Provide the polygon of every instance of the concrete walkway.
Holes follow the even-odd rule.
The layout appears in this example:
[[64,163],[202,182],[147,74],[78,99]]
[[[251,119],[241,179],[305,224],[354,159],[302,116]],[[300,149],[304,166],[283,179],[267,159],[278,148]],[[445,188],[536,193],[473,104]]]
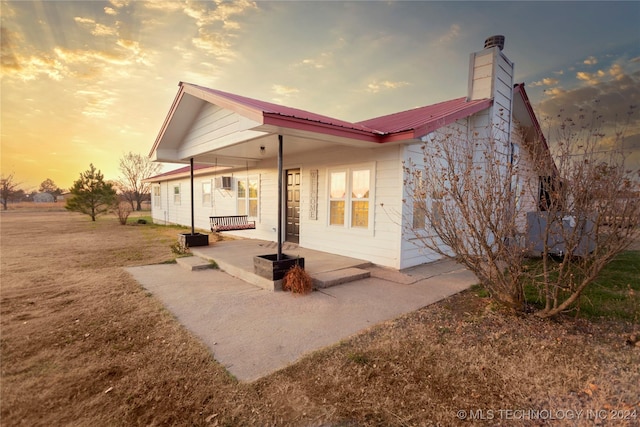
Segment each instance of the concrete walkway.
[[188,271],[176,264],[133,267],[126,269],[140,284],[161,300],[183,325],[203,341],[212,351],[216,360],[241,381],[250,382],[289,365],[305,354],[336,343],[371,326],[433,303],[467,288],[478,281],[473,274],[450,261],[443,261],[401,272],[373,266],[363,267],[371,271],[371,277],[314,292],[303,297],[284,292],[269,292],[222,271],[212,269]]

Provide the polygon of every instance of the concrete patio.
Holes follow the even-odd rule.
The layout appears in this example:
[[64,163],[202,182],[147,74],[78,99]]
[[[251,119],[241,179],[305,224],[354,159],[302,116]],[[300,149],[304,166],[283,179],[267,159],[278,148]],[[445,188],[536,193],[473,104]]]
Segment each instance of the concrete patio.
[[[234,239],[214,243],[208,246],[197,247],[191,248],[191,252],[198,258],[215,261],[220,269],[235,277],[267,290],[273,291],[281,289],[281,284],[254,274],[253,258],[257,255],[277,254],[277,243],[254,239]],[[290,256],[304,258],[306,262],[305,269],[312,277],[316,288],[324,288],[369,276],[369,272],[361,268],[371,266],[369,262],[319,251],[302,248],[296,244],[285,242],[282,248],[282,252]],[[185,258],[177,261],[188,268],[193,261]]]
[[[298,296],[285,292],[264,290],[269,287],[254,284],[252,255],[276,252],[275,243],[249,239],[219,241],[208,247],[193,248],[192,252],[197,255],[183,265],[169,264],[134,267],[126,269],[141,285],[163,302],[182,324],[209,347],[217,361],[241,381],[252,381],[289,365],[305,354],[339,342],[378,323],[395,318],[440,300],[465,289],[478,281],[472,273],[450,261],[442,261],[400,271],[378,267],[364,261],[301,248],[287,243],[283,248],[284,253],[305,257],[305,267],[314,278],[334,274],[341,275],[343,270],[356,269],[367,272],[369,277],[315,291],[305,296]],[[197,269],[192,266],[208,266],[210,259],[214,259],[221,269]]]

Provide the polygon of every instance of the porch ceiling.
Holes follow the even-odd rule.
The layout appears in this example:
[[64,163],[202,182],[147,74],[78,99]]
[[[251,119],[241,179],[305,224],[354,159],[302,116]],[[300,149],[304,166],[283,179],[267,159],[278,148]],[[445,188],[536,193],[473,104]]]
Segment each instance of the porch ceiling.
[[[283,135],[283,147],[284,155],[288,156],[313,151],[328,150],[347,145],[366,146],[370,148],[375,147],[374,144],[355,141],[348,142],[314,138],[307,135],[296,135],[281,129],[281,132],[268,133],[263,136],[239,142],[235,144],[194,155],[194,162],[201,164],[208,164],[222,166],[230,166],[234,167],[248,165],[254,165],[260,161],[278,158],[278,134]],[[189,163],[189,158],[182,158],[180,162]]]

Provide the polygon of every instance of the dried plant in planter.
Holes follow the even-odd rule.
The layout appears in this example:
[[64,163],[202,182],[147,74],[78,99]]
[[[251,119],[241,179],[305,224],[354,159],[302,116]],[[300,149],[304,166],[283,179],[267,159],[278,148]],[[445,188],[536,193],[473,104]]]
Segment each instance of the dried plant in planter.
[[283,290],[304,295],[310,293],[312,290],[312,278],[303,268],[298,265],[294,265],[285,275],[282,284]]

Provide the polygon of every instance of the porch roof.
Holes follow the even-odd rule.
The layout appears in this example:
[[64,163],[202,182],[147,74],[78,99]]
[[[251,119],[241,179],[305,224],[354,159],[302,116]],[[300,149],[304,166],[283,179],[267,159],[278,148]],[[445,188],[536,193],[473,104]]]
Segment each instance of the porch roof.
[[[467,101],[465,97],[358,122],[350,122],[311,112],[229,93],[188,83],[181,82],[179,90],[149,155],[161,161],[183,162],[190,157],[195,157],[198,162],[209,163],[208,153],[216,151],[219,155],[253,160],[236,146],[244,141],[259,146],[269,144],[269,135],[283,134],[298,140],[314,140],[318,143],[364,146],[378,145],[387,143],[416,141],[429,132],[490,107],[493,101],[489,99]],[[204,103],[209,103],[230,111],[245,119],[244,127],[226,142],[212,146],[204,152],[177,152],[196,115]],[[177,154],[166,157],[167,149]],[[299,142],[295,149],[305,149]]]

